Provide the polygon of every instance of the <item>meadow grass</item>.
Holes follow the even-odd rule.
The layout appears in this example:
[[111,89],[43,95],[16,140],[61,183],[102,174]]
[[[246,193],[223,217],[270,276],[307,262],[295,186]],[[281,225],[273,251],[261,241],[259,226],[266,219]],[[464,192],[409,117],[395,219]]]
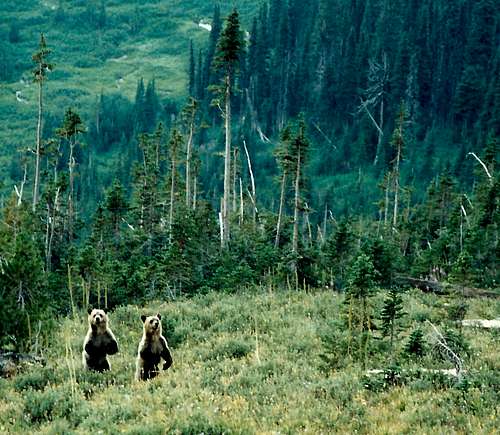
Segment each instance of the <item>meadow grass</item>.
[[[342,355],[336,368],[325,363],[325,336],[345,329],[342,318],[344,296],[330,291],[299,292],[267,290],[256,288],[229,295],[216,293],[168,302],[153,302],[144,307],[131,306],[119,307],[110,313],[111,326],[119,342],[119,355],[109,357],[112,367],[110,372],[102,374],[82,371],[81,362],[81,343],[86,331],[86,315],[80,313],[74,318],[62,319],[44,353],[47,362],[45,367],[33,366],[13,378],[0,380],[0,433],[133,433],[137,434],[174,433],[185,434],[262,433],[493,433],[498,428],[498,333],[475,328],[463,330],[470,347],[469,356],[464,356],[467,373],[460,382],[441,374],[419,371],[420,367],[451,368],[450,362],[429,356],[418,360],[403,360],[398,356],[407,334],[416,324],[424,328],[428,318],[442,328],[449,299],[412,291],[405,296],[405,308],[409,314],[401,321],[401,331],[393,357],[379,330],[374,330],[374,349],[367,368],[385,368],[396,359],[401,368],[397,381],[387,382],[387,378],[373,379],[367,376],[359,363]],[[164,332],[171,346],[174,362],[171,368],[149,383],[133,381],[136,349],[142,332],[141,313],[150,314],[162,313]],[[469,300],[469,317],[499,316],[498,300]],[[372,308],[377,310],[382,298],[376,297]]]

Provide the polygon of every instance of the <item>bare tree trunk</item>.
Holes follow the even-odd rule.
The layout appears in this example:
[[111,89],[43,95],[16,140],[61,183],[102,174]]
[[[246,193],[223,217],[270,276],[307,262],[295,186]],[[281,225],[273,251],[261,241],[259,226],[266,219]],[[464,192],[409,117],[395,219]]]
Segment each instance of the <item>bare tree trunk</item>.
[[384,111],[384,101],[383,96],[380,102],[379,122],[378,125],[379,127],[378,132],[378,136],[376,153],[374,161],[374,165],[377,165],[381,151],[383,136]]
[[309,207],[307,203],[305,205],[306,207],[305,218],[308,232],[309,246],[312,246],[312,231],[310,222],[309,217]]
[[33,195],[33,200],[32,209],[34,213],[39,199],[40,168],[41,154],[41,134],[42,126],[43,104],[43,81],[39,79],[38,86],[38,115],[36,135],[35,166],[34,182]]
[[226,88],[225,93],[225,142],[224,165],[224,191],[223,196],[222,219],[223,228],[222,229],[223,233],[222,242],[223,246],[227,245],[230,237],[229,216],[229,201],[231,186],[230,188],[231,166],[231,101],[230,103],[231,92],[230,75],[228,74],[225,79],[225,84]]
[[48,252],[47,257],[50,265],[51,259],[53,242],[55,233],[56,219],[57,214],[59,210],[59,200],[60,188],[58,187],[56,191],[54,202],[54,206],[52,212],[51,224],[49,241],[48,246]]
[[176,168],[175,152],[172,152],[171,167],[171,176],[170,197],[169,220],[169,240],[171,244],[172,238],[173,215],[174,206],[175,190],[175,166]]
[[285,169],[282,176],[281,186],[280,199],[279,207],[277,224],[275,242],[275,248],[279,248],[280,234],[281,228],[282,216],[284,205],[285,188],[286,182],[287,173]]
[[73,139],[70,139],[70,152],[68,164],[69,174],[69,186],[70,188],[68,200],[68,231],[70,239],[74,238],[73,237],[73,232],[74,210],[74,168],[76,164],[74,156],[74,149],[75,145]]
[[250,158],[248,150],[246,145],[246,141],[244,139],[243,141],[244,149],[246,154],[249,171],[250,175],[252,191],[252,202],[254,206],[253,209],[253,223],[255,229],[256,221],[257,208],[256,197],[256,192],[255,181]]
[[244,219],[244,204],[243,199],[242,180],[240,176],[239,178],[239,188],[240,206],[240,227],[243,223]]
[[238,154],[237,147],[233,149],[232,176],[232,188],[233,192],[232,197],[232,209],[233,213],[236,213],[237,209],[237,204],[236,206],[237,200],[236,182],[237,176],[237,162]]
[[297,164],[295,180],[295,187],[294,210],[293,226],[292,249],[292,253],[297,254],[298,250],[298,218],[299,212],[300,190],[300,174],[301,156],[301,152],[300,148],[298,149]]
[[190,186],[191,178],[191,166],[190,168],[191,162],[192,146],[194,131],[194,123],[195,113],[193,109],[193,113],[190,122],[189,133],[186,150],[186,167],[185,171],[186,187],[186,206],[189,210],[191,198],[191,184]]
[[326,240],[327,234],[327,223],[328,209],[328,205],[329,204],[325,203],[324,215],[323,222],[323,240]]
[[[219,222],[220,230],[220,234],[221,246],[224,247],[224,231],[223,216],[222,211],[218,213]],[[223,208],[223,198],[221,198],[221,211]]]
[[389,172],[386,176],[385,184],[386,183],[385,189],[384,210],[384,227],[387,228],[388,221],[389,205],[389,189],[390,179],[390,175]]
[[24,186],[27,180],[27,163],[25,163],[24,166],[24,170],[23,179],[22,181],[19,189],[18,190],[17,185],[14,186],[15,192],[18,198],[17,205],[18,206],[22,205],[22,199],[24,190]]
[[197,200],[197,177],[194,177],[193,184],[193,202],[192,206],[193,210],[196,210]]
[[403,130],[404,112],[405,111],[401,110],[398,130],[397,148],[397,152],[394,171],[394,191],[395,189],[394,198],[393,225],[395,229],[397,223],[398,212],[399,190],[400,186],[399,185],[400,172],[399,172],[403,141]]

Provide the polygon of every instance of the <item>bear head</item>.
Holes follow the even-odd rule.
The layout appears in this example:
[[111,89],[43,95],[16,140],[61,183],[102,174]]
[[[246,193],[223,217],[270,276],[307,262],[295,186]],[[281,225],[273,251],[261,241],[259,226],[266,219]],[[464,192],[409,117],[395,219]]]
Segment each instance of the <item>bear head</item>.
[[141,319],[144,324],[144,333],[149,336],[159,336],[162,334],[161,319],[161,314],[157,314],[152,316],[141,315]]
[[101,309],[96,309],[88,308],[88,318],[89,326],[94,330],[102,332],[106,330],[107,328],[108,317],[105,311]]

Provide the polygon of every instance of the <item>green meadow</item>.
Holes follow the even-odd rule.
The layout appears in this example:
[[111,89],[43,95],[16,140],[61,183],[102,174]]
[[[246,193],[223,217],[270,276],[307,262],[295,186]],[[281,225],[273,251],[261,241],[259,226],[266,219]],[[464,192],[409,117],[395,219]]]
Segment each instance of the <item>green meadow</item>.
[[[376,318],[382,303],[382,293],[372,299],[371,306],[375,320],[369,346],[370,362],[364,369],[355,352],[347,352],[344,296],[326,289],[311,292],[254,288],[230,295],[211,293],[188,299],[152,303],[144,307],[130,306],[120,307],[110,313],[110,324],[119,342],[119,354],[109,357],[113,369],[104,374],[81,371],[81,346],[86,330],[86,316],[81,312],[55,323],[53,335],[47,343],[39,343],[46,361],[45,367],[31,366],[13,378],[0,380],[0,433],[88,433],[171,434],[374,433],[493,433],[498,430],[499,352],[498,331],[469,328],[463,330],[463,351],[464,372],[459,379],[433,370],[454,368],[450,361],[436,356],[429,321],[442,331],[456,326],[448,318],[449,310],[458,299],[410,291],[402,297],[406,314],[400,320],[393,350],[378,328]],[[174,359],[173,367],[150,382],[133,381],[136,349],[142,332],[141,313],[162,313],[164,335],[168,338]],[[500,311],[498,299],[468,299],[468,318],[496,318]],[[426,353],[417,359],[403,356],[409,333],[416,328],[423,329]],[[369,369],[382,369],[384,373],[367,375]]]

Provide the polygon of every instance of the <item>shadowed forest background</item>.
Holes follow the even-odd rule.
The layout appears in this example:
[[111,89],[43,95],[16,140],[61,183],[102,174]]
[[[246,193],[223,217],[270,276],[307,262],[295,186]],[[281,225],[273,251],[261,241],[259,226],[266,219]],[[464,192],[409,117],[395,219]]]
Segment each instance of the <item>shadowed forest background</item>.
[[[300,2],[275,0],[255,8],[253,2],[238,1],[233,42],[238,42],[231,68],[231,139],[227,202],[231,241],[220,248],[220,219],[224,186],[224,68],[220,40],[230,8],[224,4],[159,2],[63,1],[29,5],[7,0],[2,5],[0,91],[1,118],[2,224],[0,230],[2,303],[2,343],[20,345],[20,337],[29,335],[37,320],[88,303],[113,305],[215,290],[231,292],[248,284],[272,281],[294,287],[321,286],[345,290],[348,270],[361,252],[375,269],[378,284],[391,285],[396,275],[451,280],[482,287],[498,286],[498,136],[500,129],[500,65],[498,11],[494,1],[381,1],[322,1]],[[33,200],[37,154],[40,160],[38,198]],[[39,153],[35,149],[37,126],[41,128]],[[38,89],[42,89],[42,111],[38,112]]]

